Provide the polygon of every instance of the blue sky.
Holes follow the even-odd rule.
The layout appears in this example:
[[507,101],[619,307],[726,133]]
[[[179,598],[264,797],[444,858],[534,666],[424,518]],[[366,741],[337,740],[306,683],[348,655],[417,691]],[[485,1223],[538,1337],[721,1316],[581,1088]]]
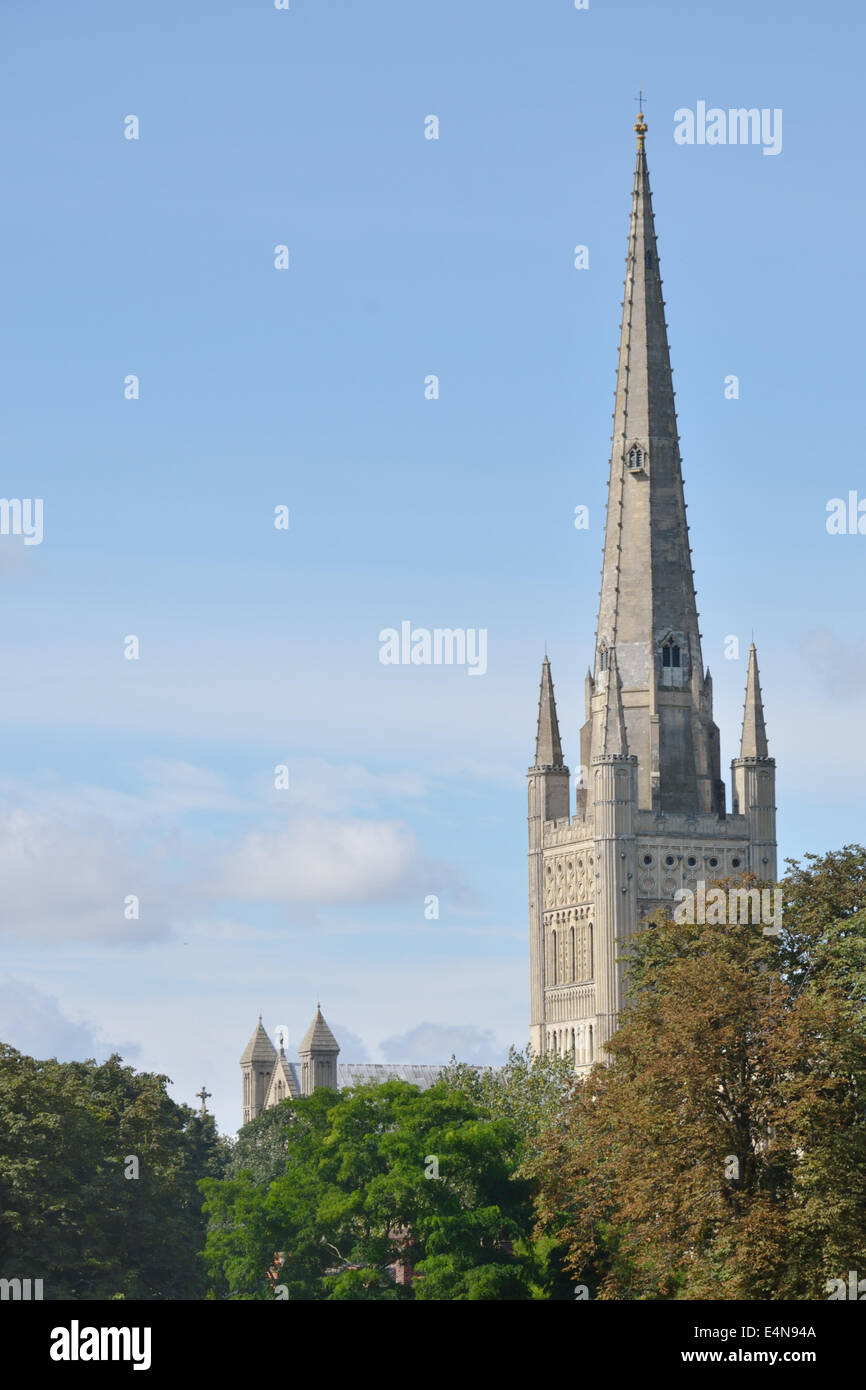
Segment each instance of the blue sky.
[[[43,544],[0,538],[4,638],[0,842],[5,974],[0,982],[0,1037],[38,1055],[84,1056],[117,1045],[135,1065],[168,1073],[183,1100],[206,1081],[223,1128],[239,1121],[239,1056],[260,1012],[296,1045],[320,997],[348,1059],[445,1060],[452,1050],[487,1061],[528,1034],[524,772],[532,756],[540,659],[548,642],[567,757],[573,765],[594,632],[638,85],[646,89],[647,144],[667,305],[705,659],[712,669],[725,766],[736,751],[748,642],[755,631],[777,777],[781,856],[863,840],[864,536],[828,536],[826,502],[866,488],[861,439],[863,181],[858,177],[864,23],[858,5],[634,3],[391,3],[219,2],[193,7],[153,0],[144,7],[7,4],[0,26],[9,60],[0,97],[5,143],[1,212],[3,496],[44,498]],[[407,619],[417,626],[487,629],[488,671],[380,664],[378,633]],[[675,144],[674,112],[697,105],[782,109],[783,151]],[[590,506],[589,531],[573,529],[575,505]],[[126,895],[140,896],[140,920],[123,920]],[[123,659],[125,635],[140,637],[140,660]],[[589,269],[573,269],[574,245],[589,246]],[[272,526],[278,504],[291,509],[287,533]],[[426,895],[440,896],[439,920],[424,919]],[[274,789],[275,765],[289,766],[289,790]],[[290,270],[273,268],[278,244],[290,247]],[[123,138],[127,115],[139,116],[140,140]],[[140,399],[123,398],[128,374],[140,377]],[[427,115],[439,117],[439,140],[423,138]],[[740,377],[739,400],[724,399],[729,373]],[[439,376],[439,400],[424,399],[428,374]],[[723,656],[730,634],[740,637],[740,660]]]

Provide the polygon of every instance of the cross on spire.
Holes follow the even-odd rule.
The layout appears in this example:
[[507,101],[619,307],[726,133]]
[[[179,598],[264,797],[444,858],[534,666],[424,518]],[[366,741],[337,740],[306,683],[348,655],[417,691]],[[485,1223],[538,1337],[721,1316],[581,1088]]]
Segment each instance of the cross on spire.
[[205,1100],[213,1095],[207,1091],[204,1083],[202,1089],[197,1093],[195,1093],[196,1097],[201,1099],[200,1113],[203,1118],[207,1113]]
[[638,151],[644,151],[644,139],[647,129],[643,114],[644,95],[642,89],[642,85],[639,88],[639,95],[635,99],[639,107],[638,116],[637,120],[634,125],[634,129],[638,137]]

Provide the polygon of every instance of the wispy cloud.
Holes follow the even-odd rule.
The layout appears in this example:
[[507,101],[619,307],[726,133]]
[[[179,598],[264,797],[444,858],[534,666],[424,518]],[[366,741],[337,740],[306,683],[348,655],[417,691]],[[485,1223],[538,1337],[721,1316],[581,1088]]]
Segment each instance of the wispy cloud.
[[431,1023],[422,1023],[403,1034],[385,1039],[379,1047],[386,1060],[395,1062],[446,1063],[453,1054],[459,1061],[480,1064],[499,1064],[505,1060],[506,1050],[498,1045],[491,1030],[482,1030],[474,1025],[443,1025]]
[[412,893],[421,894],[434,872],[423,856],[413,832],[403,822],[352,818],[298,817],[279,829],[251,831],[227,858],[222,880],[215,889],[218,895],[249,901],[335,903],[393,901]]
[[126,1059],[136,1058],[140,1050],[137,1044],[129,1042],[112,1043],[100,1038],[99,1031],[86,1021],[75,1021],[63,1013],[56,998],[40,991],[19,979],[6,978],[0,981],[0,1040],[28,1055],[42,1059],[54,1057],[61,1061],[95,1059],[100,1062],[116,1050]]
[[846,641],[826,626],[819,626],[810,630],[801,641],[800,653],[814,677],[818,679],[824,692],[832,699],[839,702],[862,702],[864,685],[866,685],[866,640]]

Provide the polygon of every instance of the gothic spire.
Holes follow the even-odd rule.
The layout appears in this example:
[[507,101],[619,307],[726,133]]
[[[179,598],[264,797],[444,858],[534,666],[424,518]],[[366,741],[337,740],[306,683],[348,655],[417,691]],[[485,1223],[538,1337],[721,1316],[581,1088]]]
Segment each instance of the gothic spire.
[[252,1035],[239,1062],[242,1066],[252,1062],[264,1062],[271,1064],[277,1055],[276,1051],[263,1027],[260,1014],[257,1026]]
[[316,1016],[310,1025],[299,1046],[299,1055],[315,1052],[327,1052],[336,1054],[341,1050],[338,1043],[322,1014],[320,1004],[317,1004]]
[[629,751],[621,694],[621,683],[617,667],[615,649],[610,649],[607,685],[605,698],[604,725],[601,747],[602,753],[610,755],[627,756]]
[[740,753],[740,757],[768,757],[768,749],[756,649],[753,641],[750,647]]
[[686,514],[670,358],[645,143],[646,125],[640,112],[635,128],[637,139],[615,399],[603,565],[596,643],[591,744],[593,753],[605,752],[609,726],[606,671],[618,671],[623,721],[629,751],[638,758],[638,806],[666,813],[693,813],[720,810],[715,727],[712,723],[710,688],[705,686]]
[[535,764],[536,767],[553,767],[560,768],[564,765],[549,661],[546,654],[543,661],[540,688]]

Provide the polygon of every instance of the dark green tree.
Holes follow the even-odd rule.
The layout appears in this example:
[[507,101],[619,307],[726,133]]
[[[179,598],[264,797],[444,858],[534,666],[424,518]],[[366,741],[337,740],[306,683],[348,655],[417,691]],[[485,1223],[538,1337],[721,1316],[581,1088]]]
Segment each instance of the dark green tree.
[[[318,1091],[308,1099],[285,1102],[270,1113],[276,1117],[247,1126],[238,1141],[230,1180],[203,1182],[210,1222],[207,1255],[218,1297],[273,1298],[276,1287],[290,1299],[340,1298],[528,1299],[535,1296],[538,1273],[530,1238],[533,1215],[529,1182],[515,1173],[516,1158],[524,1149],[514,1121],[470,1095],[452,1078],[423,1092],[399,1080],[342,1092]],[[414,1282],[395,1283],[395,1270],[413,1270]],[[257,1183],[254,1168],[237,1169],[246,1154],[266,1181]]]
[[228,1148],[216,1133],[213,1120],[171,1100],[166,1091],[167,1077],[133,1071],[116,1054],[103,1063],[39,1061],[0,1045],[0,1274],[5,1277],[43,1278],[45,1299],[170,1299],[203,1297],[206,1282],[202,1257],[205,1221],[198,1183],[203,1176],[224,1172]]

